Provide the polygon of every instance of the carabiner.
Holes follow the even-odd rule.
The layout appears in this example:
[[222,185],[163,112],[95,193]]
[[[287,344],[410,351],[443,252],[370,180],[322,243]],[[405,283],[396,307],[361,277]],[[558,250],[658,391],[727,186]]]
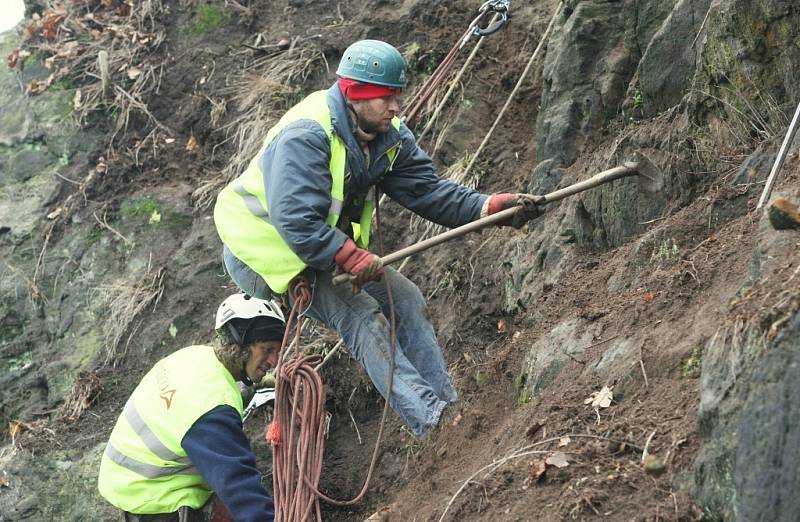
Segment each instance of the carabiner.
[[[509,0],[487,0],[479,9],[479,14],[473,22],[474,25],[473,34],[481,37],[490,35],[496,32],[507,24],[510,5]],[[483,18],[489,14],[495,14],[499,15],[499,19],[482,29],[479,25]]]

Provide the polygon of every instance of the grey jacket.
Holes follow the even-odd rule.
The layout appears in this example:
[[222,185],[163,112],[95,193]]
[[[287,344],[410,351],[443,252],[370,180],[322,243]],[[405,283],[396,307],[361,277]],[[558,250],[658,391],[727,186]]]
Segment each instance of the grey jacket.
[[[448,227],[455,227],[477,219],[487,196],[437,176],[431,158],[419,148],[411,131],[402,123],[399,131],[392,127],[369,143],[372,165],[366,165],[365,157],[353,133],[344,98],[338,86],[334,84],[328,91],[328,104],[330,108],[334,133],[341,137],[347,148],[345,191],[345,207],[341,215],[359,215],[353,201],[366,194],[371,187],[376,185],[391,198],[406,208],[429,220]],[[326,271],[334,269],[334,256],[348,237],[346,233],[325,223],[331,200],[330,143],[323,128],[313,120],[300,120],[287,125],[265,150],[259,160],[264,179],[270,221],[293,251],[309,266]],[[400,148],[391,171],[385,174],[388,164],[386,152],[399,141]]]

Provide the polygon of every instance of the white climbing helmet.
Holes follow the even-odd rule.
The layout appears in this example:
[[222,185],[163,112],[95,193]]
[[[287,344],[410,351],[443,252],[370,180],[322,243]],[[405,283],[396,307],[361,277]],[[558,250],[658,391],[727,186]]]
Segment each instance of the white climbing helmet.
[[233,319],[242,319],[267,318],[276,319],[285,325],[285,319],[279,304],[274,301],[256,298],[243,293],[228,296],[219,307],[216,314],[215,330],[219,331],[223,326]]

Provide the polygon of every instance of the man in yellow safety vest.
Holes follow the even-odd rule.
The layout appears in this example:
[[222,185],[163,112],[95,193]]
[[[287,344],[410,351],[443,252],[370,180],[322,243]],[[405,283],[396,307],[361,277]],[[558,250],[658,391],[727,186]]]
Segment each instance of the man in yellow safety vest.
[[143,378],[127,402],[112,432],[101,462],[98,484],[101,495],[122,511],[126,522],[156,522],[215,521],[260,522],[273,520],[273,500],[262,486],[254,455],[242,427],[243,399],[238,382],[260,382],[269,368],[276,366],[285,327],[284,317],[279,304],[237,293],[227,298],[217,310],[216,328],[221,340],[217,346],[192,346],[179,350],[159,361]]
[[[246,171],[219,193],[214,213],[216,227],[224,244],[223,259],[232,278],[243,291],[262,298],[286,293],[292,279],[303,273],[314,287],[312,301],[305,313],[337,331],[385,399],[389,366],[390,331],[387,321],[387,294],[381,276],[389,280],[395,300],[398,323],[396,364],[390,405],[416,435],[423,437],[439,424],[444,408],[458,400],[419,289],[396,270],[381,265],[380,258],[368,250],[376,187],[401,205],[430,220],[452,228],[517,205],[519,196],[509,193],[486,195],[436,176],[432,161],[418,146],[412,132],[398,119],[400,91],[406,86],[404,58],[394,47],[379,40],[362,40],[347,48],[337,70],[338,80],[329,90],[314,92],[287,112],[270,131]],[[331,284],[334,269],[351,274],[358,292]],[[517,213],[515,224],[537,216],[536,206],[528,206]]]

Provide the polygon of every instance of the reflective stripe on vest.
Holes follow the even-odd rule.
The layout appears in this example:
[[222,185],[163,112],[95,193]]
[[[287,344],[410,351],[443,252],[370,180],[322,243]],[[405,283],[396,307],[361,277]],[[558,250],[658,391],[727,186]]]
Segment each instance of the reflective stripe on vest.
[[110,502],[122,510],[137,514],[172,513],[183,505],[199,509],[213,493],[180,444],[186,433],[201,416],[220,405],[229,405],[242,415],[242,396],[232,376],[217,359],[211,346],[193,346],[178,351],[160,361],[146,374],[129,399],[113,430],[102,458],[98,483],[101,494]]
[[198,474],[198,469],[191,464],[173,467],[168,467],[152,465],[141,462],[126,456],[120,452],[110,443],[108,443],[104,455],[113,462],[142,476],[149,479],[164,477],[181,473],[186,474]]
[[174,465],[166,466],[160,466],[144,463],[124,455],[109,442],[106,448],[106,453],[110,460],[147,478],[153,478],[181,473],[199,473],[187,456],[179,456],[164,445],[152,431],[141,417],[134,404],[129,399],[123,411],[123,416],[149,450],[163,460],[174,462]]
[[[215,224],[221,239],[234,255],[262,277],[274,292],[282,293],[287,290],[289,282],[307,266],[290,248],[269,221],[263,175],[259,163],[260,157],[275,137],[288,125],[299,120],[312,120],[317,122],[325,132],[330,144],[331,202],[325,222],[333,228],[338,223],[344,204],[344,189],[347,149],[340,137],[333,132],[330,111],[327,102],[327,91],[316,91],[289,110],[269,132],[260,150],[251,161],[246,171],[219,193],[214,211]],[[359,247],[368,248],[371,224],[374,207],[371,192],[367,195],[359,223],[352,223],[353,236]],[[390,171],[397,154],[398,146],[394,146],[387,153]],[[391,122],[396,129],[400,129],[400,119],[394,118]]]

